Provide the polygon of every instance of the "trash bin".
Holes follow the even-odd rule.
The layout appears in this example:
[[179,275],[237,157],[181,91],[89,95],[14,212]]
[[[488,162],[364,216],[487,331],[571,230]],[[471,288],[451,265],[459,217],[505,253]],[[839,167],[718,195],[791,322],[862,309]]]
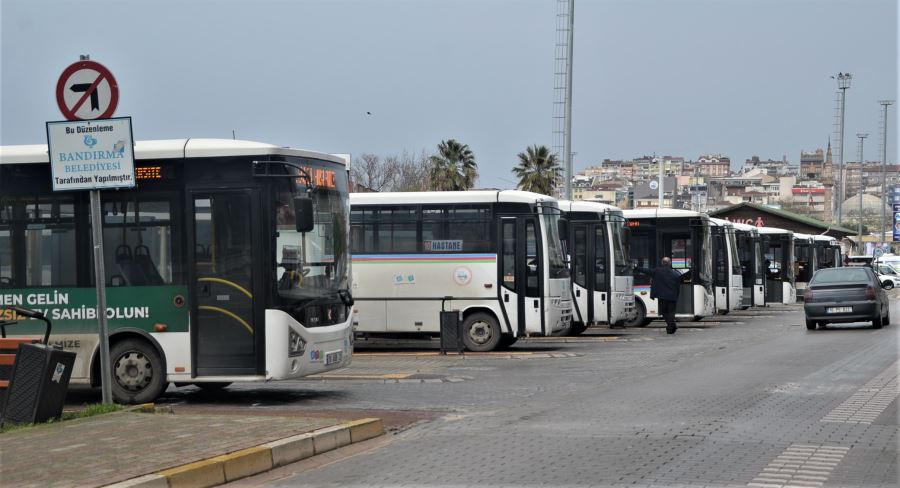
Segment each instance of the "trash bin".
[[449,351],[455,351],[459,353],[463,353],[464,347],[462,336],[461,323],[459,311],[455,310],[451,311],[440,311],[440,350],[441,354],[445,354]]
[[2,423],[37,423],[61,416],[76,354],[48,344],[51,327],[50,321],[40,312],[16,308],[16,312],[21,315],[42,320],[46,323],[47,329],[42,344],[20,344],[12,370],[7,391],[6,401],[2,415]]

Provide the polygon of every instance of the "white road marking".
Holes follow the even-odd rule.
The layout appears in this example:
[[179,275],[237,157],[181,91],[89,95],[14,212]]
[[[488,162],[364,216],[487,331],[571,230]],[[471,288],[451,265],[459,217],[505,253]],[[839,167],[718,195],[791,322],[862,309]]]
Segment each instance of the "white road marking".
[[900,361],[897,361],[873,379],[820,420],[824,422],[829,422],[863,424],[870,424],[876,420],[900,394],[900,384],[898,384],[898,367],[900,367]]
[[746,486],[757,488],[780,488],[803,487],[807,488],[823,486],[827,481],[833,469],[843,458],[850,448],[835,446],[793,444],[771,462]]

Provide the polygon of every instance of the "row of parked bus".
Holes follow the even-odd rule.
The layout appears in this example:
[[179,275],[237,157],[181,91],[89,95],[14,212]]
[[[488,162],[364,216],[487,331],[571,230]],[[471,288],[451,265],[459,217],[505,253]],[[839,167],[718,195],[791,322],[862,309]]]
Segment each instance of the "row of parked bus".
[[832,237],[803,235],[782,229],[751,226],[708,217],[705,213],[667,209],[624,210],[596,202],[562,201],[529,192],[496,190],[460,192],[374,193],[351,194],[351,249],[353,262],[354,328],[362,337],[406,337],[440,332],[439,311],[460,310],[465,348],[474,351],[487,351],[513,344],[520,337],[528,335],[578,335],[591,325],[644,326],[660,316],[656,300],[650,297],[650,277],[634,270],[655,267],[665,255],[684,276],[675,316],[692,320],[770,303],[794,303],[817,268],[841,265],[839,243]]
[[[507,346],[526,335],[578,334],[594,324],[643,325],[658,316],[647,276],[634,273],[635,266],[654,267],[664,255],[685,275],[677,315],[695,319],[743,307],[791,301],[817,266],[835,266],[842,260],[835,242],[773,229],[759,229],[712,219],[703,214],[674,210],[623,210],[598,203],[558,201],[548,196],[518,191],[494,191],[349,194],[347,157],[247,141],[185,139],[136,142],[134,147],[136,187],[102,192],[101,219],[114,397],[121,403],[150,402],[171,384],[221,388],[235,381],[267,381],[293,379],[350,365],[357,336],[437,335],[441,310],[460,310],[465,347],[476,352]],[[98,385],[100,377],[90,206],[87,192],[54,192],[47,145],[0,146],[0,330],[6,336],[42,336],[43,322],[27,318],[17,307],[35,309],[54,322],[50,343],[77,353],[71,382]]]

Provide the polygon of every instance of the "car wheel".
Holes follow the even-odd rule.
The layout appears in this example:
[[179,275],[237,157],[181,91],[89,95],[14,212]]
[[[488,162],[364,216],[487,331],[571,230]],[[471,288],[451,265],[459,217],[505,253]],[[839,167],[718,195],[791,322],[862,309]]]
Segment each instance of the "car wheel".
[[485,313],[474,313],[466,318],[463,324],[463,341],[467,350],[474,352],[487,352],[496,349],[500,342],[502,335],[499,324],[494,317]]
[[886,326],[890,325],[890,314],[889,307],[886,315],[883,321],[883,325]]
[[882,286],[883,286],[884,289],[889,290],[893,289],[894,285],[894,283],[893,282],[888,280],[888,281],[883,282]]
[[646,309],[642,302],[636,300],[635,305],[635,313],[634,317],[630,320],[626,321],[625,326],[628,327],[644,327],[650,323],[650,321],[646,319]]
[[873,328],[877,329],[881,329],[883,325],[883,321],[880,312],[876,317],[872,319],[872,324]]
[[145,340],[129,338],[118,342],[111,348],[110,355],[113,380],[111,389],[115,402],[123,404],[139,404],[152,402],[164,391],[167,385],[162,360],[154,347]]
[[807,319],[805,320],[806,328],[809,330],[816,330],[817,326],[817,322]]

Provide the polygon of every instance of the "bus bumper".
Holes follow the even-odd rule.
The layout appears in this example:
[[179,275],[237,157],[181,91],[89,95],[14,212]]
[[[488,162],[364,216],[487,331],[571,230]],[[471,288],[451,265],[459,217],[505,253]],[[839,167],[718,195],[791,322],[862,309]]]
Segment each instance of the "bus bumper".
[[266,310],[266,378],[272,380],[293,379],[346,367],[352,363],[352,313],[344,323],[334,325],[311,328],[304,327],[289,315],[279,310]]

